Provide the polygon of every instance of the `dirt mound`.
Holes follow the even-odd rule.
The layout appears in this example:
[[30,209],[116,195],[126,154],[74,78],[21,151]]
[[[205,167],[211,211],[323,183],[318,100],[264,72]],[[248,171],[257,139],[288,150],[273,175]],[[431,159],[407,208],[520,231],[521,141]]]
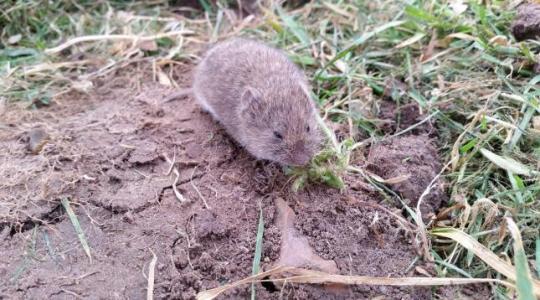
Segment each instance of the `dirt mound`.
[[[25,110],[12,105],[4,116],[0,144],[0,169],[5,180],[0,184],[0,295],[15,298],[52,298],[78,297],[143,299],[146,293],[148,267],[154,251],[157,257],[154,296],[159,299],[192,299],[196,293],[250,275],[260,208],[265,220],[262,268],[271,268],[279,259],[281,235],[277,222],[276,199],[281,198],[296,214],[295,231],[305,236],[317,256],[335,262],[341,274],[388,276],[412,276],[417,252],[407,227],[380,207],[378,195],[352,189],[340,193],[325,186],[310,186],[297,194],[289,190],[290,183],[278,166],[256,161],[229,139],[224,130],[188,98],[164,104],[159,102],[172,91],[152,82],[150,73],[123,69],[112,79],[95,82],[96,90],[90,95],[69,94],[50,107],[34,111]],[[274,299],[282,293],[287,299],[357,299],[385,295],[391,299],[425,299],[430,297],[430,289],[354,286],[338,293],[315,286],[287,284],[282,291],[271,285],[257,285],[258,299]],[[72,225],[58,201],[68,198],[86,235],[92,256],[92,263],[82,248]],[[422,154],[401,154],[389,144],[380,149],[398,159],[413,156],[407,166],[412,167],[418,159],[435,160],[422,151],[418,141],[407,140],[396,143],[410,146]],[[28,149],[29,133],[35,128],[41,128],[47,136],[38,155]],[[179,173],[177,189],[189,202],[180,203],[172,188],[175,174],[167,175],[171,165],[168,160],[174,160]],[[224,299],[248,298],[251,290],[247,286],[226,293]],[[344,180],[351,185],[361,179],[350,175]],[[188,78],[190,67],[186,65],[177,72],[183,74]],[[417,191],[409,191],[404,187],[403,194],[415,198]],[[422,183],[428,178],[414,173]],[[427,144],[428,153],[435,150]]]
[[[435,144],[436,129],[431,119],[426,119],[428,116],[420,110],[420,106],[414,101],[398,105],[393,98],[399,98],[407,92],[407,84],[395,78],[390,78],[385,81],[384,100],[380,102],[379,119],[384,120],[380,129],[389,136],[372,146],[369,150],[367,161],[367,168],[384,179],[395,179],[395,181],[388,184],[390,188],[400,195],[409,206],[416,206],[421,196],[441,170],[442,166]],[[425,220],[435,213],[447,199],[442,180],[438,179],[423,198],[420,207]]]
[[[381,177],[386,179],[395,178],[404,178],[398,182],[389,185],[391,188],[400,194],[408,204],[414,207],[416,206],[421,196],[442,168],[438,154],[432,140],[426,135],[407,135],[393,138],[374,145],[370,150],[368,159],[369,165],[369,169]],[[427,217],[435,212],[446,201],[447,197],[442,184],[442,180],[437,180],[433,185],[429,192],[423,199],[420,207],[424,217]]]
[[511,28],[513,34],[516,40],[520,41],[528,39],[536,39],[540,38],[540,4],[534,3],[524,4],[518,7],[518,13],[515,20],[513,22]]
[[380,114],[380,118],[385,121],[379,126],[384,133],[394,133],[400,130],[409,130],[410,133],[416,135],[434,133],[434,128],[430,122],[426,122],[418,125],[422,120],[428,116],[420,113],[419,106],[415,103],[409,103],[398,107],[393,101],[385,100],[381,102]]

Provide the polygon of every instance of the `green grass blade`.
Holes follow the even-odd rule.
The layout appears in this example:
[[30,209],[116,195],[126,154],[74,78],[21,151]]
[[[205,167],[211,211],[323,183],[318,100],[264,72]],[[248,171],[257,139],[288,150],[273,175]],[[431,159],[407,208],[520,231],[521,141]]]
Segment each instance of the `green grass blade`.
[[524,201],[523,195],[519,190],[524,189],[520,186],[519,181],[519,176],[518,176],[514,174],[510,171],[507,171],[508,178],[510,182],[513,189],[516,190],[515,196],[518,204],[523,204],[525,200]]
[[527,257],[523,247],[523,243],[522,241],[521,234],[518,227],[513,220],[509,216],[506,219],[509,230],[512,235],[514,239],[513,247],[514,249],[514,262],[516,270],[516,284],[518,295],[518,300],[531,300],[536,298],[533,291],[533,282],[531,274],[528,266]]
[[17,282],[19,278],[26,270],[29,265],[30,261],[28,258],[28,257],[25,256],[22,263],[17,267],[14,273],[10,279],[10,282]]
[[[262,247],[264,228],[264,223],[262,207],[260,207],[260,214],[257,232],[255,250],[253,262],[252,275],[256,275],[259,273],[260,269],[260,265],[262,253]],[[255,300],[256,296],[255,284],[253,282],[251,288],[252,289],[251,300]]]
[[423,9],[413,6],[407,6],[405,9],[405,13],[409,16],[416,19],[428,22],[436,22],[437,20],[438,19]]
[[294,35],[297,39],[305,45],[309,45],[311,42],[311,40],[309,36],[304,27],[294,20],[294,18],[286,14],[281,7],[277,6],[277,11],[280,17],[288,28]]
[[202,6],[204,11],[208,13],[211,13],[212,11],[212,7],[207,0],[199,0],[200,5]]
[[528,128],[532,118],[536,111],[536,108],[532,106],[528,106],[526,111],[521,121],[518,126],[518,128],[514,133],[508,146],[508,149],[511,150],[517,145],[519,141],[523,134],[527,129]]
[[536,274],[539,278],[540,276],[540,238],[536,239]]
[[81,227],[77,217],[73,210],[72,209],[69,202],[67,198],[63,198],[61,202],[73,226],[81,244],[85,252],[89,258],[91,263],[92,261],[92,256],[91,258],[90,248],[88,244],[84,233]]
[[46,231],[44,231],[42,232],[43,236],[43,239],[45,243],[47,250],[48,254],[52,259],[54,262],[58,263],[58,259],[54,249],[51,244],[50,238],[49,237]]
[[37,230],[38,226],[36,224],[32,232],[32,237],[30,240],[24,255],[22,263],[16,268],[14,275],[10,278],[10,282],[17,282],[19,278],[26,270],[30,264],[31,263],[31,259],[35,259],[36,251],[36,246]]
[[389,29],[399,26],[405,23],[405,21],[393,21],[378,27],[373,30],[369,32],[365,33],[355,40],[353,42],[350,46],[345,49],[341,51],[322,68],[320,69],[315,77],[319,79],[322,74],[322,72],[332,65],[337,61],[342,58],[350,52],[358,47],[363,44],[377,34]]

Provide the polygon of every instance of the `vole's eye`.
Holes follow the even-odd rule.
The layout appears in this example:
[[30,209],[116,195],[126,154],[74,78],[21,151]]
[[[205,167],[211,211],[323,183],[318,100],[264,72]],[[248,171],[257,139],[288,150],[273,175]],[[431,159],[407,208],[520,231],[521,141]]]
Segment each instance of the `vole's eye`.
[[273,133],[275,138],[282,140],[283,138],[283,137],[279,132],[275,131]]
[[310,132],[310,127],[308,124],[306,127],[306,132]]

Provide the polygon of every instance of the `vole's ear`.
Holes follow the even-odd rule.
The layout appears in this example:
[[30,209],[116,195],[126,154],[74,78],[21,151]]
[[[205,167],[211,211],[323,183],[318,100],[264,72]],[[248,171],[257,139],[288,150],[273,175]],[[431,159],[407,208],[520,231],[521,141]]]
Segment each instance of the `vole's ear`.
[[251,87],[246,87],[241,96],[241,110],[244,114],[246,112],[257,114],[255,113],[261,112],[262,106],[263,108],[262,101],[262,97],[259,91]]

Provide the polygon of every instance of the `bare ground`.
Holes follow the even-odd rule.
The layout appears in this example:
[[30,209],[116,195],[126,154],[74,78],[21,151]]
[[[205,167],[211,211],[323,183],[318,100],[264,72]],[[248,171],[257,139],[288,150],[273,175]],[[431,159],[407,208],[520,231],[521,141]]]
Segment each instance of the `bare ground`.
[[[61,299],[82,297],[92,299],[142,299],[146,297],[148,267],[154,252],[157,257],[154,296],[159,299],[193,299],[196,293],[250,275],[260,206],[265,220],[262,267],[267,270],[280,259],[280,248],[283,229],[278,226],[277,199],[283,199],[295,214],[294,229],[305,238],[316,255],[324,260],[333,261],[340,274],[383,276],[416,276],[418,248],[409,229],[388,211],[401,214],[401,208],[385,202],[358,177],[349,175],[344,179],[350,188],[342,192],[323,186],[312,185],[297,194],[289,190],[290,182],[277,165],[256,161],[230,139],[219,125],[199,109],[190,97],[163,104],[159,102],[172,91],[152,81],[152,75],[145,69],[121,69],[114,77],[94,82],[96,89],[90,94],[69,93],[47,108],[32,111],[11,103],[0,124],[0,175],[3,181],[0,185],[0,283],[0,299]],[[440,168],[436,150],[427,136],[405,136],[374,147],[384,157],[370,155],[368,165],[383,161],[374,171],[387,178],[411,171],[410,181],[393,188],[407,199],[419,196]],[[384,296],[388,299],[429,299],[432,293],[429,288],[401,288],[358,286],[335,291],[314,286],[300,285],[280,287],[267,284],[257,286],[258,299],[276,299],[281,295],[289,299],[360,299]],[[65,198],[69,200],[83,228],[91,250],[92,262],[86,255],[60,201]],[[174,160],[180,175],[177,188],[189,202],[180,204],[171,188],[175,175],[165,175],[171,165],[164,156]],[[247,299],[251,292],[247,285],[225,294],[223,299]],[[190,66],[175,69],[180,85],[188,85]],[[428,209],[436,210],[441,203],[442,190],[426,200]],[[36,135],[36,127],[46,134]],[[203,198],[210,208],[204,207]]]

